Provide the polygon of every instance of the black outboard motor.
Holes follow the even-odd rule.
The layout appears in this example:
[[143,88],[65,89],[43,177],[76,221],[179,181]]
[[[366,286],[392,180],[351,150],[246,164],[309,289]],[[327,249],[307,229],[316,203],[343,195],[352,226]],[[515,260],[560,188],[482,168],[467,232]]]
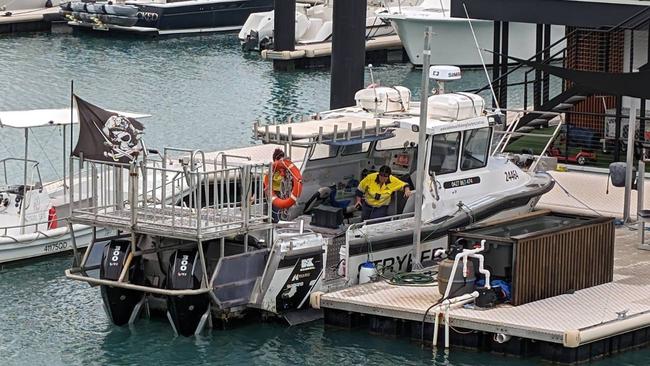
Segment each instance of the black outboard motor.
[[[208,317],[209,299],[207,294],[202,295],[180,296],[167,296],[168,317],[176,333],[185,336],[191,336],[201,331]],[[175,290],[194,289],[200,288],[203,274],[197,249],[183,250],[177,250],[170,259],[170,265],[167,277],[167,288]]]
[[[121,326],[126,324],[137,316],[144,298],[144,293],[140,291],[126,289],[102,285],[100,289],[105,308],[109,317],[115,325]],[[127,240],[113,240],[104,248],[100,270],[100,278],[103,279],[117,281],[121,274],[128,256],[131,250],[131,243]],[[140,257],[134,257],[130,265],[128,276],[130,283],[139,284],[143,283],[144,277]]]

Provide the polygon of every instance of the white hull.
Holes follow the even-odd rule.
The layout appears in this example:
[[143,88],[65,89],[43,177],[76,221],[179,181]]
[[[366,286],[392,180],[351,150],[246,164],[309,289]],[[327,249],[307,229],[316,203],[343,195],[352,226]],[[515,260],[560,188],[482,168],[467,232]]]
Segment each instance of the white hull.
[[[361,253],[349,256],[341,256],[342,263],[345,263],[346,283],[348,286],[358,284],[359,278],[359,270],[362,264],[367,261],[371,261],[379,268],[388,268],[392,267],[393,272],[406,272],[413,260],[413,249],[412,240],[404,240],[405,245],[397,247],[393,247],[383,250],[372,251],[372,253]],[[541,196],[533,197],[524,205],[498,212],[486,219],[481,221],[481,223],[487,223],[511,218],[531,212],[539,200]],[[430,241],[423,241],[420,262],[432,260],[434,254],[437,249],[447,249],[448,245],[448,237],[445,235]],[[318,290],[325,291],[330,290],[326,285]],[[409,239],[412,234],[411,230],[408,235]],[[326,263],[326,265],[332,265],[332,263]]]
[[[0,237],[0,263],[5,263],[13,261],[35,258],[72,250],[73,248],[70,234],[67,226],[51,230],[46,230],[42,232]],[[80,225],[74,225],[75,237],[77,248],[84,248],[88,246],[92,238],[92,231],[91,227]],[[97,231],[101,233],[101,228]]]
[[[427,18],[410,18],[404,15],[392,15],[390,19],[412,63],[418,66],[422,65],[422,55],[424,40],[424,33],[427,26],[431,26],[433,31],[431,61],[431,65],[442,64],[461,66],[477,66],[482,64],[477,48],[468,23],[466,19],[446,18],[433,19]],[[509,55],[527,60],[536,53],[536,24],[509,23]],[[471,20],[480,48],[493,50],[493,21]],[[558,26],[552,26],[552,43],[564,37],[564,27]],[[493,54],[483,51],[482,55],[485,63],[491,66]]]
[[[47,0],[2,0],[0,3],[0,11],[11,11],[32,9],[36,9],[45,8]],[[58,6],[61,0],[52,0],[52,6]]]

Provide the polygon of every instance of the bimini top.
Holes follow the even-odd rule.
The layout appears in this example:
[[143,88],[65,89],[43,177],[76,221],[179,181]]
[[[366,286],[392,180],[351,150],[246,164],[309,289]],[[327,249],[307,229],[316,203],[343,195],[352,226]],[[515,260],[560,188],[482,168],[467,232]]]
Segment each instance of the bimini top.
[[[0,111],[0,127],[26,128],[61,125],[70,125],[71,114],[70,113],[70,108],[64,108],[62,109],[41,109],[18,111]],[[142,118],[149,117],[152,115],[108,110],[130,118]],[[74,110],[72,123],[76,124],[79,123],[76,107]]]
[[256,126],[255,134],[264,139],[277,141],[300,140],[309,140],[321,137],[332,138],[336,132],[336,139],[345,139],[348,137],[359,137],[365,128],[364,135],[383,134],[387,128],[398,127],[399,123],[394,119],[378,118],[368,117],[347,116],[343,117],[319,120],[312,120],[303,122]]

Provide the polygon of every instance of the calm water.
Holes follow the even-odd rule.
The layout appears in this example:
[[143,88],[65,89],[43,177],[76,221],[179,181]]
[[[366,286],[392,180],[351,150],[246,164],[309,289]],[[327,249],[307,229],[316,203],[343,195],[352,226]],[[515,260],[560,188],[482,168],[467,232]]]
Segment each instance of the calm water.
[[[70,81],[74,80],[75,92],[86,100],[106,108],[150,113],[154,116],[145,120],[147,144],[151,147],[176,146],[211,150],[249,144],[252,120],[277,118],[326,110],[329,104],[329,73],[325,71],[274,73],[271,64],[241,53],[234,35],[215,35],[154,40],[122,39],[66,34],[39,35],[0,38],[0,110],[65,107],[69,105]],[[387,365],[534,365],[537,360],[519,360],[461,351],[436,354],[407,342],[369,336],[363,332],[324,330],[320,323],[288,328],[278,324],[247,325],[228,331],[213,330],[200,337],[190,338],[176,337],[165,319],[141,320],[133,330],[111,326],[105,317],[98,290],[64,279],[63,272],[70,264],[70,257],[57,257],[0,269],[0,365],[132,365],[136,364],[187,365],[230,364],[267,365],[299,364],[320,365],[374,364]],[[31,157],[40,160],[44,179],[61,177],[61,131],[56,128],[43,128],[29,132],[35,137],[30,142]],[[419,95],[420,74],[407,65],[375,67],[375,77],[384,85],[406,85]],[[22,154],[22,132],[0,128],[0,158]],[[601,365],[644,365],[650,363],[650,351],[642,351],[625,354],[596,364]],[[481,70],[464,73],[464,80],[451,86],[456,91],[482,85],[486,82]]]

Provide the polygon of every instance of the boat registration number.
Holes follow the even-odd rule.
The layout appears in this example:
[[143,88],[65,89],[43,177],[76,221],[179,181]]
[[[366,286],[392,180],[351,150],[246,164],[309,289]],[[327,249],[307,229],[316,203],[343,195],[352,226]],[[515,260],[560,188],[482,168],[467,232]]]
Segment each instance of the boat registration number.
[[505,180],[506,182],[514,180],[518,180],[519,177],[517,171],[515,170],[511,170],[513,171],[508,171],[504,172],[505,174]]
[[68,245],[68,241],[57,241],[59,242],[52,243],[45,245],[44,250],[44,252],[52,252],[61,251],[66,249]]

